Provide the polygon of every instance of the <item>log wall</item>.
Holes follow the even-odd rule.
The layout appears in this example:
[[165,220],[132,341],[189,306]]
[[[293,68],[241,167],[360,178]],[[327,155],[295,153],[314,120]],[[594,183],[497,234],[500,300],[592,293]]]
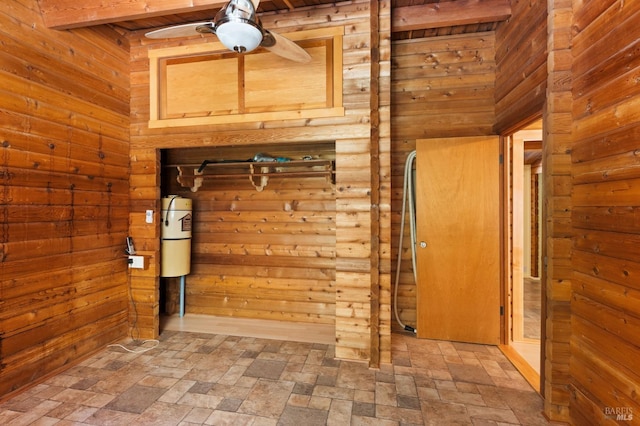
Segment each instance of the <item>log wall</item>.
[[636,423],[640,414],[638,395],[640,391],[640,222],[640,162],[638,155],[640,132],[640,87],[638,83],[640,26],[640,4],[633,2],[603,1],[584,4],[575,1],[573,25],[573,133],[575,142],[571,155],[573,187],[571,218],[575,232],[572,265],[571,329],[570,364],[571,386],[570,414],[573,424]]
[[[393,266],[392,278],[395,285],[402,213],[404,169],[407,155],[416,148],[416,139],[443,137],[491,135],[495,121],[494,95],[495,91],[495,32],[485,32],[474,34],[447,36],[399,41],[394,42],[393,49],[391,94],[392,102],[392,189],[393,199],[392,218],[393,250],[392,254]],[[400,319],[403,324],[416,327],[416,287],[412,269],[409,227],[409,216],[407,212],[402,248],[402,256],[397,294],[397,306]],[[393,327],[399,327],[394,318]]]
[[128,230],[129,190],[129,86],[128,47],[125,39],[106,28],[60,32],[44,29],[36,1],[5,0],[0,11],[0,159],[2,229],[0,239],[0,397],[24,387],[125,336],[128,322],[127,262],[123,250]]
[[496,30],[496,84],[495,101],[496,119],[495,128],[496,134],[517,130],[516,126],[527,123],[532,117],[540,115],[546,98],[547,78],[547,2],[542,0],[522,1],[516,0],[511,2],[512,14],[510,19],[499,24]]
[[[343,52],[343,80],[344,117],[298,120],[286,120],[157,129],[149,129],[149,63],[147,55],[149,49],[170,46],[169,42],[145,40],[142,33],[131,34],[132,93],[131,128],[131,231],[139,251],[149,258],[150,268],[133,272],[132,288],[139,315],[139,326],[145,336],[152,337],[158,334],[159,237],[160,185],[159,149],[175,148],[241,146],[261,144],[268,153],[270,144],[322,143],[328,141],[335,143],[336,184],[335,189],[335,244],[330,238],[316,237],[317,243],[325,254],[335,250],[335,271],[328,268],[322,279],[327,282],[335,275],[335,308],[328,304],[323,308],[328,312],[335,309],[334,318],[322,314],[323,321],[336,321],[336,356],[352,359],[390,361],[390,282],[389,278],[390,234],[389,74],[390,49],[389,38],[390,6],[388,2],[356,1],[282,14],[261,16],[264,26],[281,32],[344,25]],[[231,203],[209,202],[210,211],[198,210],[199,214],[216,215],[215,209],[226,208],[229,217]],[[307,204],[297,205],[282,203],[278,206],[280,218],[287,215],[287,207],[297,215],[296,209],[312,208]],[[145,209],[153,209],[156,213],[155,224],[144,224]],[[241,315],[259,318],[264,316],[264,311],[246,309]],[[279,278],[294,280],[296,268],[282,267],[287,274]],[[237,253],[230,264],[243,265],[249,258]],[[264,273],[265,267],[247,265],[247,274]],[[172,43],[203,43],[203,39],[195,37]],[[381,35],[372,36],[372,28],[383,28]],[[270,222],[276,219],[273,212],[264,211]],[[292,320],[291,314],[280,314],[280,319]],[[220,271],[210,268],[209,273],[217,275]],[[379,58],[373,67],[370,58]],[[371,180],[379,175],[380,184]],[[325,202],[318,212],[327,207]]]

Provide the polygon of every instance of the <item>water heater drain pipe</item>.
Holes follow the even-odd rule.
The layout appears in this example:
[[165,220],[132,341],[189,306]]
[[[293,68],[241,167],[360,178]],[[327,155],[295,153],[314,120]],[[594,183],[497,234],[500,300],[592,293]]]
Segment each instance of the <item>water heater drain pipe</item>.
[[183,317],[185,312],[185,289],[186,275],[182,275],[180,278],[180,314],[179,312],[180,317]]

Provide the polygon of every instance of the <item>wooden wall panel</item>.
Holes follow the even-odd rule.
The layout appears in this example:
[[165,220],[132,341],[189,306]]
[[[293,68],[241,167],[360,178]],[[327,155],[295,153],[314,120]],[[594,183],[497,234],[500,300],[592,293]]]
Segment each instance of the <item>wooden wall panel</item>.
[[516,126],[523,124],[541,113],[546,98],[547,80],[547,0],[534,0],[532,1],[511,1],[512,15],[510,19],[498,25],[496,32],[496,80],[495,111],[496,115],[495,132],[501,134],[509,130],[517,130]]
[[495,62],[495,36],[493,32],[399,41],[394,43],[393,54],[392,82],[393,137],[398,140],[419,138],[480,135],[492,134],[492,127],[495,119],[494,106]]
[[[395,283],[402,210],[404,168],[407,155],[415,148],[415,139],[437,137],[491,135],[495,120],[494,103],[495,69],[495,34],[491,32],[398,41],[393,44],[391,95],[392,103],[392,156],[391,160],[392,180],[392,278]],[[412,270],[408,214],[403,240],[400,278],[397,292],[399,317],[405,325],[415,326],[416,316],[416,288]],[[394,318],[393,327],[397,330],[398,325]]]
[[[361,0],[316,8],[310,11],[261,16],[265,28],[277,28],[279,33],[332,26],[344,26],[343,49],[343,94],[345,117],[283,120],[155,129],[149,129],[149,71],[148,50],[178,43],[185,44],[206,42],[200,37],[170,42],[165,40],[146,40],[141,33],[131,33],[131,131],[132,159],[141,151],[155,150],[158,161],[160,149],[243,146],[262,144],[268,153],[270,144],[286,144],[335,142],[336,152],[335,227],[336,243],[323,246],[321,253],[335,252],[335,271],[328,271],[319,280],[326,286],[335,277],[335,291],[337,295],[343,289],[358,288],[357,292],[346,291],[334,300],[335,313],[333,319],[324,314],[334,309],[333,304],[322,302],[325,313],[315,318],[336,323],[336,334],[345,335],[337,341],[336,355],[346,358],[371,359],[369,344],[373,328],[381,324],[380,333],[388,333],[380,339],[378,358],[390,360],[389,299],[389,281],[384,275],[389,273],[388,269],[372,270],[371,226],[377,226],[388,235],[390,227],[383,222],[390,220],[388,215],[381,215],[377,225],[371,223],[372,173],[380,174],[380,211],[389,212],[389,100],[389,47],[382,44],[380,51],[380,75],[376,76],[381,92],[381,122],[376,124],[381,133],[375,142],[381,144],[379,163],[372,162],[370,145],[372,140],[371,105],[371,67],[372,47],[370,30],[372,19],[379,19],[381,28],[389,29],[390,2],[379,3],[380,17],[371,18],[371,1]],[[152,169],[142,169],[132,160],[132,178],[130,222],[135,223],[148,207],[158,212],[159,194],[153,190],[160,187],[160,168],[152,162],[143,162]],[[381,298],[380,315],[372,319],[369,315],[369,302],[355,313],[352,308],[370,296],[371,288],[359,288],[361,282],[371,282],[371,275],[380,273]],[[158,248],[154,247],[160,236],[157,224],[152,231],[138,237],[138,230],[131,230],[137,245],[139,238],[150,250],[150,256],[157,260]],[[382,265],[389,260],[389,237],[375,249]],[[150,304],[140,307],[139,312],[147,318],[157,317],[157,307]],[[215,267],[206,271],[202,263],[195,268],[199,277],[216,274]],[[159,332],[152,322],[140,333],[146,336]],[[362,233],[351,225],[355,216],[368,231]],[[213,242],[202,242],[199,247],[218,250]],[[244,310],[242,315],[261,316],[265,312]],[[264,274],[265,266],[254,268],[249,274]],[[360,327],[353,329],[353,318],[358,318]],[[200,216],[214,213],[198,209]],[[138,280],[134,275],[132,287],[136,288]],[[195,283],[202,290],[203,280]],[[267,287],[266,276],[260,286]],[[293,189],[282,189],[284,194]],[[152,179],[142,179],[147,174]],[[325,19],[330,13],[332,20]]]
[[640,97],[637,76],[640,59],[636,53],[640,36],[640,3],[591,2],[575,11],[573,22],[573,107],[572,111],[574,143],[571,155],[573,184],[572,219],[575,235],[572,264],[573,268],[571,307],[571,322],[572,326],[570,371],[571,379],[570,417],[575,424],[586,417],[600,423],[635,420],[640,410],[637,396],[640,386],[640,343],[639,339],[640,306],[637,302],[640,291],[640,254],[638,250],[640,195],[638,184],[640,177],[640,163],[637,157],[638,136],[640,132],[637,101]]
[[45,29],[34,1],[7,0],[0,11],[0,113],[2,124],[0,132],[0,214],[2,221],[0,244],[0,398],[25,387],[116,340],[126,336],[128,316],[127,265],[123,250],[128,230],[129,87],[128,48],[126,40],[107,28],[59,32]]
[[[132,147],[130,151],[130,161],[131,167],[129,195],[130,199],[129,212],[129,235],[133,238],[137,254],[145,257],[145,261],[148,265],[148,269],[130,269],[130,283],[132,298],[130,309],[130,333],[136,337],[144,339],[151,339],[157,337],[157,330],[159,326],[159,314],[160,310],[159,289],[160,257],[159,253],[160,243],[157,225],[160,221],[160,188],[158,184],[160,173],[160,154],[158,150],[153,148],[138,148]],[[148,224],[145,219],[147,210],[153,211],[153,224]]]

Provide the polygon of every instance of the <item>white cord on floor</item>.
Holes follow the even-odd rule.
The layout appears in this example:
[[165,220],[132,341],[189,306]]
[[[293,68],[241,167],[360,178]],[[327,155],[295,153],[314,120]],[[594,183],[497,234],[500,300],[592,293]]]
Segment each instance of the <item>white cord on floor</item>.
[[145,340],[140,344],[144,344],[148,342],[155,342],[154,346],[150,347],[143,348],[138,350],[134,350],[126,348],[124,345],[120,344],[111,344],[106,347],[119,347],[128,352],[137,354],[146,352],[155,348],[159,345],[159,341],[154,339],[147,339],[149,340]]

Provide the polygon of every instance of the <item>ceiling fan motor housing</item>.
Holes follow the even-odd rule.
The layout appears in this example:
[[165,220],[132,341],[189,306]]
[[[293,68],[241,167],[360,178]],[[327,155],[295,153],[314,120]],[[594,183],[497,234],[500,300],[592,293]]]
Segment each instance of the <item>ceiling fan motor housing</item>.
[[256,12],[252,2],[248,0],[232,0],[223,7],[216,15],[214,22],[214,32],[222,44],[229,49],[240,53],[249,52],[257,48],[261,43],[263,39],[263,29],[256,15]]
[[269,51],[283,58],[302,63],[309,63],[312,59],[310,54],[302,47],[288,38],[263,28],[262,24],[256,13],[258,0],[231,0],[216,14],[214,21],[183,24],[151,31],[145,34],[147,38],[156,39],[194,36],[194,32],[201,34],[215,34],[220,42],[228,49],[240,53],[250,52],[260,46]]

